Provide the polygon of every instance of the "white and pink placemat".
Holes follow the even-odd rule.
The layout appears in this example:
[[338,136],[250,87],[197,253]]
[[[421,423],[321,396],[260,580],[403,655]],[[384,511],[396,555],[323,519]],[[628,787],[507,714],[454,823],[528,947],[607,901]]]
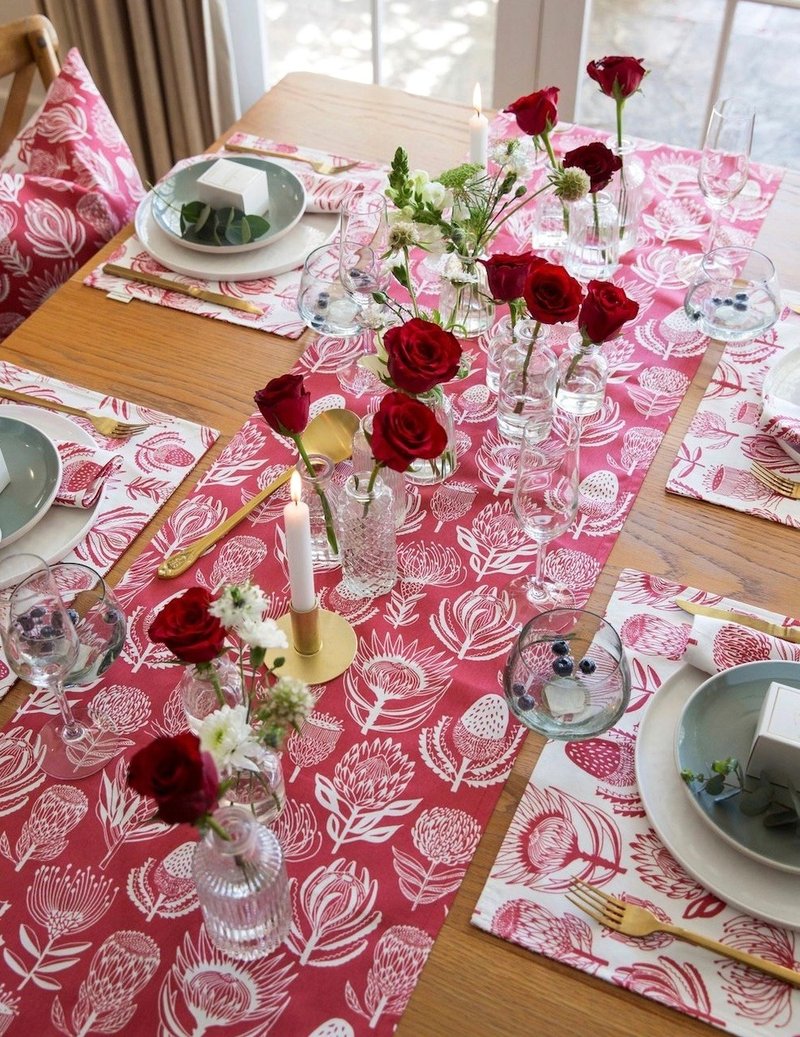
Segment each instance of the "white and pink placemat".
[[[798,1032],[800,991],[663,933],[636,940],[603,928],[570,904],[565,895],[574,876],[651,910],[662,918],[795,969],[800,952],[797,933],[726,905],[684,869],[661,842],[646,815],[634,766],[636,740],[646,708],[657,706],[660,689],[689,662],[683,655],[692,634],[692,618],[673,602],[678,595],[696,602],[753,611],[784,625],[787,619],[632,569],[622,572],[606,615],[623,637],[632,671],[632,702],[618,726],[600,737],[577,743],[548,742],[526,787],[472,917],[473,924],[500,937],[631,990],[742,1037]],[[762,657],[775,647],[762,636],[739,629],[735,646],[724,631],[717,646],[701,645],[706,657],[713,656],[718,667]],[[732,896],[759,897],[751,888],[745,893],[749,859],[719,840],[720,855],[727,850]],[[794,876],[762,865],[768,888],[771,875],[783,887],[787,914],[799,928]],[[667,767],[675,767],[671,746],[674,733],[667,725],[650,736],[663,743]],[[781,642],[781,658],[800,659],[800,646]],[[773,914],[782,912],[781,895],[763,898]],[[648,803],[665,793],[666,785],[648,789]],[[716,878],[713,855],[707,865],[712,886]],[[736,860],[741,858],[742,882],[736,882]],[[686,812],[695,815],[687,796]]]
[[[115,460],[100,500],[91,526],[84,539],[65,555],[64,560],[82,561],[104,575],[172,494],[219,435],[216,430],[110,396],[100,394],[26,370],[8,362],[0,362],[0,385],[36,398],[62,403],[88,411],[98,411],[126,422],[149,424],[148,430],[126,439],[110,440],[99,435],[88,420],[77,418],[67,419],[105,450],[112,452]],[[0,653],[0,698],[16,680]],[[19,405],[0,400],[0,414],[13,407],[16,414]],[[23,538],[17,545],[20,551],[25,550]]]
[[[800,465],[781,448],[776,438],[759,430],[759,419],[762,403],[761,389],[766,373],[786,351],[800,348],[800,316],[786,305],[778,324],[761,338],[751,343],[727,345],[673,463],[666,486],[669,492],[702,500],[791,526],[800,526],[800,500],[792,500],[772,492],[751,475],[750,468],[753,461],[800,481]],[[798,293],[783,292],[784,303],[800,299]]]

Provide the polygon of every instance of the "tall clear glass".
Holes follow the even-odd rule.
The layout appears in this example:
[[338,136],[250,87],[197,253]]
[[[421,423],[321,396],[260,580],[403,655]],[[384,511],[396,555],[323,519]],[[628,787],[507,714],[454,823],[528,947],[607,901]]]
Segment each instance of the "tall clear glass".
[[337,564],[340,559],[340,551],[335,524],[336,505],[339,489],[333,480],[335,465],[329,456],[319,453],[308,453],[314,474],[311,474],[302,459],[295,466],[301,478],[303,486],[303,499],[309,508],[312,560],[317,565]]
[[538,548],[534,574],[517,577],[508,585],[508,592],[517,605],[517,615],[522,617],[557,605],[573,603],[570,589],[544,577],[544,566],[547,544],[568,530],[576,516],[579,498],[579,427],[573,419],[569,418],[550,429],[549,435],[542,441],[537,425],[526,426],[522,437],[516,481],[512,498],[513,510],[522,528],[534,541]]
[[382,292],[389,286],[391,271],[386,259],[388,247],[388,219],[386,198],[382,194],[357,192],[349,196],[343,204],[340,213],[339,236],[339,272],[341,281],[349,295],[363,308],[371,304],[373,293]]

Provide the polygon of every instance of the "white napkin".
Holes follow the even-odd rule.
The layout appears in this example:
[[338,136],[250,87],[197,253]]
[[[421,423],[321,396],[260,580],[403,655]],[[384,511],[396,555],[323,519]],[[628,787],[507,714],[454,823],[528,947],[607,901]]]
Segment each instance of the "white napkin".
[[739,664],[769,659],[782,660],[800,660],[800,646],[731,621],[695,616],[688,637],[684,658],[687,663],[712,674]]
[[800,450],[800,407],[768,393],[763,399],[762,410],[759,422],[761,431],[774,437],[784,442],[796,450]]
[[60,485],[54,500],[55,504],[70,507],[87,509],[93,507],[99,500],[111,475],[123,466],[123,460],[120,455],[110,453],[98,447],[56,440],[56,447],[62,462],[62,475]]

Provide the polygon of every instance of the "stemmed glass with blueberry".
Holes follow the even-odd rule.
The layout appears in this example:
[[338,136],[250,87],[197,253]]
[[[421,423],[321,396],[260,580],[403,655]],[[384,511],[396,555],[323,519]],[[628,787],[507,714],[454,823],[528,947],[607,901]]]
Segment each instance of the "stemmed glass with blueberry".
[[503,675],[504,691],[511,712],[525,726],[550,738],[573,741],[595,737],[615,724],[624,712],[630,697],[630,675],[622,643],[615,629],[603,618],[588,611],[577,609],[553,609],[534,617],[523,629],[508,658]]
[[100,769],[108,759],[108,753],[99,757],[92,751],[104,733],[85,706],[72,706],[67,697],[64,683],[79,684],[92,680],[118,655],[124,641],[125,618],[112,597],[98,602],[97,581],[104,582],[88,567],[74,566],[92,575],[73,573],[66,577],[67,565],[60,566],[63,583],[59,582],[50,568],[40,557],[32,555],[14,555],[0,563],[28,575],[0,595],[0,635],[9,665],[21,677],[38,688],[50,690],[58,702],[59,714],[44,725],[39,734],[44,753],[41,768],[55,778],[70,780],[79,779]]

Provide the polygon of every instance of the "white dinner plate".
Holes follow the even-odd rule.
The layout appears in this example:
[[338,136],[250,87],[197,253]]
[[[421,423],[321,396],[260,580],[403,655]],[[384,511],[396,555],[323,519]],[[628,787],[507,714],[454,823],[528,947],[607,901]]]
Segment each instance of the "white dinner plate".
[[282,166],[254,156],[232,156],[225,160],[262,171],[267,178],[269,193],[269,210],[263,214],[269,225],[267,231],[256,239],[244,244],[215,244],[187,239],[181,233],[180,209],[183,204],[197,200],[196,180],[220,159],[216,156],[201,158],[160,182],[153,193],[152,214],[159,227],[181,247],[219,255],[235,255],[261,249],[276,242],[290,231],[302,217],[306,203],[305,188],[296,175]]
[[685,702],[709,674],[684,664],[653,696],[641,721],[637,738],[635,756],[637,780],[641,799],[654,830],[669,851],[698,882],[735,908],[779,926],[800,929],[800,899],[797,895],[798,876],[768,866],[744,855],[718,837],[690,804],[674,761],[674,733]]
[[[37,555],[49,563],[61,560],[85,537],[94,522],[102,502],[101,499],[90,509],[71,508],[54,504],[34,527],[11,546],[0,549],[0,560],[18,553],[29,553]],[[95,444],[90,435],[63,415],[32,406],[4,404],[0,407],[0,415],[26,422],[53,440],[68,441],[90,446]],[[7,586],[17,582],[29,574],[21,565],[18,570],[10,572],[1,586]]]
[[330,241],[336,232],[339,218],[336,213],[306,213],[292,229],[278,241],[255,251],[230,255],[189,251],[163,231],[157,224],[152,212],[153,195],[151,191],[140,201],[135,218],[135,233],[145,249],[161,264],[175,272],[204,279],[234,282],[273,276],[301,266],[307,256],[313,249]]
[[55,445],[50,438],[31,423],[0,412],[0,446],[11,481],[0,494],[0,541],[5,548],[20,539],[44,518],[53,501],[61,481],[61,461]]

